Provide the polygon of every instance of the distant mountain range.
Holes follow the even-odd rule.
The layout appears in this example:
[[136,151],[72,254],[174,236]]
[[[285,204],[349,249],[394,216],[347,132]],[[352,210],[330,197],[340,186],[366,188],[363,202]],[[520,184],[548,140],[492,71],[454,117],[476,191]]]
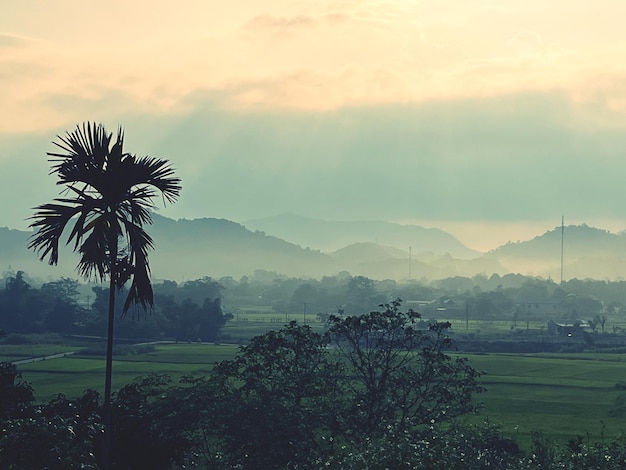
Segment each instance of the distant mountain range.
[[309,247],[329,252],[335,251],[354,243],[369,243],[395,247],[407,251],[407,257],[410,246],[413,254],[427,253],[438,254],[448,253],[455,258],[464,259],[476,258],[480,253],[467,247],[450,234],[437,228],[426,228],[416,225],[403,225],[380,221],[328,221],[303,217],[287,213],[271,217],[245,221],[243,225],[252,230],[259,230],[292,242],[304,247]]
[[580,279],[619,280],[626,278],[626,232],[616,234],[583,224],[578,226],[565,226],[562,235],[560,226],[528,241],[506,244],[482,256],[485,259],[497,260],[507,271],[528,274],[560,280],[561,240],[563,234],[563,279],[576,278]]
[[[229,220],[208,218],[175,220],[154,214],[154,224],[149,229],[157,249],[149,255],[154,279],[188,280],[208,276],[216,278],[231,276],[237,279],[261,269],[292,277],[317,278],[345,271],[375,279],[440,279],[449,277],[517,273],[559,280],[561,255],[561,227],[527,241],[509,243],[487,253],[479,253],[468,248],[451,235],[441,230],[382,222],[331,222],[288,215],[245,222],[245,226]],[[626,275],[626,234],[616,234],[583,225],[564,227],[564,278],[622,279]],[[66,276],[75,278],[76,255],[67,247],[61,253],[59,266],[51,267],[39,261],[34,253],[25,248],[31,232],[0,228],[0,270],[25,270],[30,276],[45,280]]]

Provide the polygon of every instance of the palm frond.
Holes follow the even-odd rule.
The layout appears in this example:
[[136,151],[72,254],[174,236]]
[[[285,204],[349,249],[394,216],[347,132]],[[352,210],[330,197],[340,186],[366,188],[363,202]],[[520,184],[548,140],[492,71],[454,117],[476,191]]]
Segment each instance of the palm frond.
[[82,242],[78,250],[80,256],[77,268],[80,275],[87,279],[95,278],[102,282],[111,271],[110,250],[108,238],[106,232],[98,230],[91,230],[89,234]]
[[119,127],[115,138],[100,124],[86,122],[53,141],[56,150],[47,154],[51,163],[50,173],[58,176],[57,184],[65,187],[61,193],[68,196],[38,207],[31,227],[37,230],[28,246],[37,251],[42,260],[48,256],[50,265],[58,263],[59,243],[65,229],[71,225],[66,244],[73,243],[74,250],[79,253],[78,273],[87,278],[92,277],[102,280],[110,275],[122,284],[132,279],[131,288],[124,313],[132,302],[145,307],[152,304],[152,289],[149,278],[148,252],[154,247],[153,240],[142,227],[152,223],[151,210],[155,207],[152,201],[160,192],[165,203],[176,201],[182,188],[181,183],[168,161],[152,157],[137,157],[123,151],[124,135],[123,128]]
[[[36,207],[37,212],[30,218],[36,220],[29,226],[38,230],[31,237],[27,247],[36,251],[39,257],[42,262],[47,256],[49,265],[55,265],[58,263],[59,243],[64,230],[71,219],[81,211],[80,206],[72,205],[50,203]],[[63,199],[55,201],[65,202],[69,200]]]
[[144,309],[153,304],[153,292],[149,276],[150,271],[148,259],[148,251],[153,248],[153,241],[149,234],[140,226],[124,218],[123,222],[128,239],[128,259],[132,268],[132,280],[128,295],[123,308],[123,314],[126,314],[131,304],[141,304]]
[[77,125],[75,130],[71,132],[66,132],[65,137],[57,136],[59,142],[52,143],[64,153],[49,152],[48,156],[57,158],[50,158],[50,162],[56,162],[52,167],[52,172],[59,171],[61,176],[66,171],[70,171],[76,167],[89,168],[97,168],[102,169],[108,152],[111,138],[111,134],[107,134],[103,126],[89,123],[85,123],[81,126]]
[[174,176],[174,170],[170,164],[165,160],[158,159],[153,157],[143,157],[139,158],[135,158],[134,174],[137,179],[142,180],[146,184],[157,188],[162,194],[164,198],[168,202],[172,203],[176,201],[182,188],[180,178]]
[[136,263],[134,267],[131,285],[123,307],[122,317],[126,315],[131,305],[140,305],[145,309],[153,306],[153,291],[150,279],[147,259],[144,263],[140,260],[136,260]]

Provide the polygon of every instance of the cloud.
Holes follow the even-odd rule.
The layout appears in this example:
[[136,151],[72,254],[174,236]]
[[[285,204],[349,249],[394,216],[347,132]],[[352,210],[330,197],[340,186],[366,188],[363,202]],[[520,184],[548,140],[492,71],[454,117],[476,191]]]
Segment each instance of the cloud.
[[624,217],[626,211],[614,196],[621,188],[621,150],[626,143],[622,132],[604,129],[584,134],[559,118],[575,106],[562,96],[542,94],[457,102],[434,102],[422,105],[354,108],[323,112],[228,112],[207,105],[176,125],[171,121],[157,133],[161,138],[147,146],[150,152],[162,152],[176,160],[185,181],[183,198],[174,210],[187,215],[200,214],[243,219],[287,211],[331,218],[358,218],[476,220],[542,220],[564,212],[585,217]]
[[278,33],[283,34],[288,30],[299,29],[304,27],[307,28],[314,26],[317,22],[314,18],[301,15],[293,17],[278,17],[266,14],[262,14],[255,17],[244,26],[244,29],[255,31],[269,31],[273,33]]
[[[620,59],[626,51],[626,45],[619,39],[620,25],[606,10],[582,5],[507,2],[506,8],[493,8],[493,2],[456,2],[312,1],[251,3],[237,0],[226,5],[218,16],[207,2],[188,1],[180,9],[158,2],[145,13],[146,3],[117,3],[97,21],[85,21],[95,16],[97,7],[83,3],[75,12],[77,21],[53,20],[57,11],[49,5],[43,10],[50,22],[29,16],[27,7],[11,6],[17,12],[14,29],[0,37],[13,55],[0,60],[1,79],[0,98],[6,111],[0,119],[0,130],[20,132],[48,129],[79,119],[84,111],[82,102],[101,103],[107,99],[105,110],[112,117],[126,114],[130,107],[155,114],[187,112],[187,97],[200,94],[221,95],[220,101],[235,110],[287,109],[307,111],[332,110],[344,107],[427,103],[434,100],[461,100],[533,92],[558,91],[581,102],[606,100],[615,111],[626,112]],[[570,7],[580,20],[589,18],[584,41],[571,22],[558,21]],[[50,110],[48,96],[69,96],[72,92],[80,97]],[[126,100],[109,100],[110,88],[118,88]],[[35,30],[40,40],[31,42]]]
[[[558,219],[563,212],[571,220],[624,220],[626,209],[618,196],[623,190],[625,134],[622,130],[605,126],[589,127],[583,122],[568,117],[586,113],[585,107],[558,93],[529,93],[505,97],[399,105],[350,107],[321,111],[283,110],[236,110],[222,105],[220,93],[190,96],[188,113],[159,115],[137,111],[102,120],[110,129],[123,124],[126,130],[126,151],[170,159],[184,182],[181,200],[161,213],[174,218],[222,217],[238,221],[286,212],[330,219],[380,219],[404,221],[455,222],[498,221],[541,221]],[[13,137],[0,133],[3,148],[0,199],[15,201],[3,208],[3,223],[16,227],[30,214],[30,208],[58,195],[53,178],[47,175],[48,166],[45,156],[55,135],[75,126],[74,122],[61,129],[32,136]],[[125,98],[111,93],[111,101]],[[91,102],[94,109],[107,103]]]
[[27,47],[33,40],[29,38],[14,34],[8,33],[4,33],[0,32],[0,49],[13,49]]

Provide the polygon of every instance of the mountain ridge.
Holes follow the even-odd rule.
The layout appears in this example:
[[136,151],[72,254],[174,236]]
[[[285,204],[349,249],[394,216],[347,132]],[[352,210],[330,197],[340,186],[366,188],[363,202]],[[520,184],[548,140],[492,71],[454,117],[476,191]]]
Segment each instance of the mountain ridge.
[[353,243],[374,243],[384,246],[389,246],[407,250],[410,246],[415,253],[426,251],[442,254],[449,252],[454,258],[469,259],[479,256],[480,252],[469,248],[449,233],[437,228],[426,228],[419,225],[406,225],[383,221],[331,221],[300,216],[292,213],[283,213],[275,216],[244,221],[243,225],[251,229],[260,230],[304,246],[314,247],[326,252],[333,252]]
[[[208,218],[175,220],[153,213],[153,225],[147,229],[154,239],[156,250],[150,253],[150,262],[154,279],[194,280],[206,276],[217,278],[228,276],[236,278],[262,270],[289,277],[318,278],[347,271],[354,275],[362,275],[375,279],[439,279],[450,277],[516,273],[558,279],[560,274],[561,226],[528,240],[506,244],[472,258],[462,259],[452,255],[441,241],[437,247],[439,253],[422,244],[423,251],[405,249],[368,241],[354,241],[336,250],[327,252],[297,244],[259,230],[253,231],[241,224],[227,219]],[[617,234],[583,224],[564,228],[564,278],[624,279],[626,272],[626,233]],[[27,249],[27,242],[32,233],[0,227],[0,268],[4,270],[22,270],[34,277],[52,279],[62,277],[78,277],[75,270],[77,255],[68,247],[62,247],[58,266],[51,266],[39,261],[36,254]],[[368,227],[382,227],[388,230],[404,226],[375,222]],[[335,229],[349,227],[350,222],[331,225]],[[358,222],[348,232],[365,227],[364,222]],[[452,240],[444,235],[443,241]],[[405,229],[399,228],[402,237]]]

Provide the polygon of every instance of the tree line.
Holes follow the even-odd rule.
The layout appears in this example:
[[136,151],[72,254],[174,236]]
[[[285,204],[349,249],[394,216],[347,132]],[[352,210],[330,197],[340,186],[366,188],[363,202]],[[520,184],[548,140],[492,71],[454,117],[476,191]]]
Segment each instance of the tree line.
[[[271,310],[280,319],[283,314],[308,312],[312,317],[319,314],[322,319],[333,313],[358,314],[368,311],[372,305],[384,304],[391,297],[422,301],[418,308],[425,318],[464,318],[510,320],[513,326],[528,320],[587,321],[594,331],[611,331],[609,318],[619,317],[624,311],[625,282],[620,281],[572,280],[559,284],[549,280],[517,275],[466,278],[456,277],[433,281],[413,281],[375,280],[362,276],[353,276],[346,272],[317,279],[290,278],[261,270],[237,280],[225,276],[217,280],[208,277],[179,283],[169,280],[154,283],[154,306],[147,311],[130,307],[130,318],[116,323],[116,336],[129,339],[171,339],[185,341],[215,341],[219,336],[220,330],[241,306],[256,307],[264,311]],[[100,336],[106,336],[106,315],[108,307],[108,288],[101,285],[87,286],[74,279],[63,278],[38,284],[22,271],[6,273],[0,295],[0,327],[10,333],[39,333],[46,332]],[[519,302],[553,302],[557,307],[549,317],[544,312],[537,314],[520,309]],[[115,303],[120,313],[125,291],[123,287]]]
[[[26,273],[20,271],[5,276],[4,289],[0,290],[0,325],[8,335],[32,333],[51,333],[105,337],[107,333],[107,323],[109,288],[101,285],[92,286],[88,295],[89,303],[80,302],[80,291],[86,288],[74,279],[64,278],[44,283],[37,287],[29,284]],[[130,317],[116,323],[116,338],[130,340],[161,339],[165,338],[182,341],[215,341],[220,330],[231,317],[222,310],[222,286],[208,277],[180,284],[170,281],[154,284],[155,298],[151,311],[130,309]],[[119,295],[115,301],[121,313],[124,295]]]

